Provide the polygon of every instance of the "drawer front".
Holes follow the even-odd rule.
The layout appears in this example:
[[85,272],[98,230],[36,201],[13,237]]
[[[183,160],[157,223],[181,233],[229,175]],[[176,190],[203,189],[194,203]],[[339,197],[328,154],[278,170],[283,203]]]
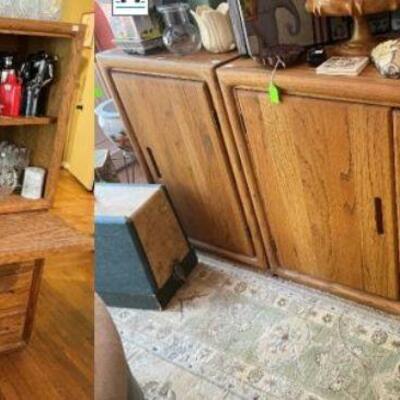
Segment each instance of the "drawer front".
[[0,352],[14,349],[22,345],[23,339],[32,284],[34,263],[25,263],[23,264],[0,266]]
[[26,318],[26,312],[21,312],[14,315],[5,316],[4,318],[0,318],[0,350],[6,348],[12,348],[19,345],[23,341],[23,337],[24,329]]
[[32,284],[33,272],[34,264],[22,264],[20,265],[0,267],[0,316],[10,310],[17,309],[26,310],[28,304],[30,292]]

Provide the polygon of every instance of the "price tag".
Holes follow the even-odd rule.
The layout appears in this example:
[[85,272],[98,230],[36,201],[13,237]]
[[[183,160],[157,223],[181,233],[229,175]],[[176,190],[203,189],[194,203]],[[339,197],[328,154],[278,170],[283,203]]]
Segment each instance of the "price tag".
[[286,66],[282,59],[278,56],[277,59],[276,63],[270,77],[270,81],[267,90],[267,94],[271,103],[274,104],[278,104],[281,102],[280,95],[280,91],[274,80],[279,66],[281,65],[284,69]]
[[148,0],[112,0],[112,12],[113,16],[139,16],[148,15]]
[[275,104],[279,104],[280,102],[280,92],[278,87],[272,82],[271,82],[268,87],[268,95],[271,102],[271,103]]

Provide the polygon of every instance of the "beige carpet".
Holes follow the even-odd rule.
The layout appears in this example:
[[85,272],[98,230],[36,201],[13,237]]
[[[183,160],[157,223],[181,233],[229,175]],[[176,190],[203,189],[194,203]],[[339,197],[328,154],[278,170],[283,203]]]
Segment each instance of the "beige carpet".
[[386,315],[298,285],[244,270],[204,257],[187,284],[176,296],[167,311],[160,312],[120,309],[110,309],[123,339],[125,350],[133,373],[143,389],[147,400],[221,400],[225,399],[308,400],[400,400],[400,319]]

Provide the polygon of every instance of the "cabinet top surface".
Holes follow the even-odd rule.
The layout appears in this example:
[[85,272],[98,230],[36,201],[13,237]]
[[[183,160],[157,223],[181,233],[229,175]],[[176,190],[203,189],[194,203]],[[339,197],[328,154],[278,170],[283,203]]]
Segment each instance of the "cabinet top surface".
[[92,239],[80,233],[67,225],[59,218],[47,212],[28,212],[24,213],[3,215],[0,216],[0,267],[5,264],[34,260],[35,259],[45,258],[54,254],[63,253],[70,251],[90,251],[93,247]]
[[[275,76],[274,81],[282,90],[300,94],[313,94],[319,96],[325,96],[333,98],[354,100],[393,106],[400,107],[400,80],[388,79],[381,76],[372,63],[357,77],[318,75],[313,68],[305,64],[278,71]],[[266,85],[270,82],[272,71],[262,66],[255,61],[247,58],[241,58],[230,62],[218,69],[218,75],[220,80],[229,86],[238,86],[262,90],[266,90]]]
[[200,68],[213,69],[222,65],[238,57],[237,52],[232,52],[220,54],[214,54],[202,50],[194,54],[185,56],[179,56],[171,53],[165,50],[159,53],[145,56],[135,55],[130,55],[119,49],[113,49],[98,54],[97,58],[108,65],[118,67],[123,65],[127,67],[139,65],[147,65],[162,66],[164,65],[173,66],[178,70],[189,66]]

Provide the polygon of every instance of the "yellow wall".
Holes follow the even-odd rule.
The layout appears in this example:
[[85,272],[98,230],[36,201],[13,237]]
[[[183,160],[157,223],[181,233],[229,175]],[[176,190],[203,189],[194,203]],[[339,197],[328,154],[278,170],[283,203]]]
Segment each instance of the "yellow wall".
[[[94,141],[94,51],[91,49],[84,49],[76,100],[73,107],[73,115],[71,116],[67,142],[64,154],[63,166],[71,172],[87,189],[91,190],[93,185],[93,163]],[[62,20],[65,22],[77,23],[81,22],[82,13],[93,12],[93,0],[64,0]],[[83,106],[82,111],[76,108],[77,105]]]

